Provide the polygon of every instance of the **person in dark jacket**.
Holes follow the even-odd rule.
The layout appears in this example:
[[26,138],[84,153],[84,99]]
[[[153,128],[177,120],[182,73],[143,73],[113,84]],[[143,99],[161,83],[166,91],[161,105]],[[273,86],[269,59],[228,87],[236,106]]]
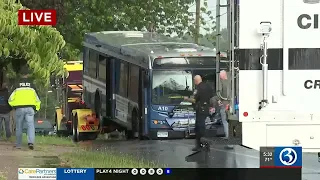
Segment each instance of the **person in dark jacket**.
[[202,82],[202,79],[200,75],[196,75],[194,78],[194,84],[196,85],[196,89],[194,94],[194,98],[192,99],[186,97],[185,100],[187,100],[193,103],[195,103],[196,114],[195,131],[196,136],[195,143],[195,147],[191,150],[195,151],[197,151],[200,149],[201,141],[200,141],[203,136],[204,136],[205,132],[205,121],[209,114],[210,102],[210,100],[213,96],[213,90],[211,86],[204,82]]
[[10,113],[12,109],[10,105],[8,103],[9,95],[9,91],[7,87],[6,83],[3,83],[2,87],[0,89],[0,136],[1,134],[0,139],[2,136],[3,132],[3,123],[4,121],[5,134],[7,139],[11,137],[10,124]]

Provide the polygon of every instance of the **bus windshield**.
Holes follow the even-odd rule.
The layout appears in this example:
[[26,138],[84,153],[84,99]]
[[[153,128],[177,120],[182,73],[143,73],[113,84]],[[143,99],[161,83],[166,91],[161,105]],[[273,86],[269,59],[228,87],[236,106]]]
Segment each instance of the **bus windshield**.
[[192,72],[190,71],[184,71],[164,70],[166,71],[155,70],[154,72],[153,70],[152,92],[152,102],[155,104],[179,104],[184,100],[184,96],[189,96],[193,94],[193,79]]
[[215,69],[209,69],[197,70],[153,70],[152,97],[152,102],[155,104],[165,104],[176,105],[184,103],[184,96],[189,96],[193,95],[193,90],[195,89],[195,85],[193,83],[193,77],[196,75],[201,75],[203,82],[204,82],[211,86],[212,90],[215,91],[216,74]]

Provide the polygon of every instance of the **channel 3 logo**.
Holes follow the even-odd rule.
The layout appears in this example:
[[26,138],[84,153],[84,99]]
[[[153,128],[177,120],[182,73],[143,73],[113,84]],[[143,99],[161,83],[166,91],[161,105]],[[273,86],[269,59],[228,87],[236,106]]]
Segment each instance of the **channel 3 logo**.
[[302,165],[302,147],[275,147],[275,166],[284,166],[301,167]]

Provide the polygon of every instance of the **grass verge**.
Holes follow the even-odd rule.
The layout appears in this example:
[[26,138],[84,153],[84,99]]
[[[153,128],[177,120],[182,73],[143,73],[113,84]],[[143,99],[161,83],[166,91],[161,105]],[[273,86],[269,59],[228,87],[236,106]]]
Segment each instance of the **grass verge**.
[[69,153],[62,154],[61,158],[64,163],[65,161],[67,165],[76,168],[86,168],[84,167],[91,168],[154,168],[165,167],[156,163],[137,159],[129,155],[112,152],[104,150],[105,151],[91,151],[81,150],[82,149]]
[[[166,167],[163,165],[159,165],[158,163],[147,161],[142,159],[138,159],[130,155],[125,154],[106,150],[102,150],[98,151],[78,147],[71,151],[59,154],[59,158],[65,163],[60,164],[63,166],[69,166],[77,168],[138,168],[155,168]],[[63,148],[64,147],[73,147],[77,146],[70,138],[66,138],[54,136],[36,136],[35,144],[37,148],[41,146],[42,151],[46,151],[46,147],[50,147],[54,144],[57,148],[59,147]],[[23,144],[27,144],[27,136],[23,134]],[[15,137],[12,137],[10,141],[15,142]],[[0,173],[0,180],[2,180],[1,175]]]
[[[49,145],[66,146],[76,146],[76,145],[71,139],[66,137],[48,136],[43,136],[37,135],[35,139],[35,145]],[[22,138],[22,142],[23,144],[27,144],[27,135],[24,134]],[[16,138],[14,135],[10,140],[11,142],[15,142]]]
[[0,172],[0,180],[7,180],[7,177],[3,174],[5,173]]

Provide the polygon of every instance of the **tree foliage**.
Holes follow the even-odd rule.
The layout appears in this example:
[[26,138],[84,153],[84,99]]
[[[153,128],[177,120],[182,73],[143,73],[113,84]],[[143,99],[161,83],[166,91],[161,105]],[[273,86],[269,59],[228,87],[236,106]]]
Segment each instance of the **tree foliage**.
[[[90,32],[105,31],[130,30],[141,30],[145,29],[169,35],[176,34],[180,37],[187,33],[193,36],[196,34],[195,29],[195,20],[194,13],[187,11],[195,4],[195,0],[120,0],[50,0],[20,0],[23,4],[31,9],[57,9],[58,19],[56,27],[64,37],[68,45],[61,52],[64,58],[78,58],[72,56],[77,56],[82,48],[82,44],[84,33]],[[201,9],[202,13],[209,15],[210,22],[206,22],[202,17],[201,24],[204,25],[207,23],[214,24],[213,19],[212,12],[207,10],[207,0],[204,0],[204,5]]]
[[[215,41],[217,37],[217,32],[215,31],[211,33],[209,33],[205,35],[199,39],[199,44],[204,46],[212,48],[216,48],[216,43]],[[227,51],[231,48],[229,46],[228,35],[228,31],[226,28],[222,28],[220,32],[220,50],[223,51]],[[192,40],[193,38],[189,35],[185,34],[182,38],[188,41]]]
[[48,84],[50,73],[54,72],[59,74],[63,72],[63,62],[58,58],[57,53],[64,47],[65,43],[62,35],[54,28],[50,26],[18,26],[18,16],[17,11],[25,8],[19,3],[15,3],[15,0],[2,0],[0,3],[0,44],[0,65],[5,68],[10,76],[16,76],[16,73],[19,73],[21,67],[27,64],[33,74],[36,78],[38,83],[45,85]]

